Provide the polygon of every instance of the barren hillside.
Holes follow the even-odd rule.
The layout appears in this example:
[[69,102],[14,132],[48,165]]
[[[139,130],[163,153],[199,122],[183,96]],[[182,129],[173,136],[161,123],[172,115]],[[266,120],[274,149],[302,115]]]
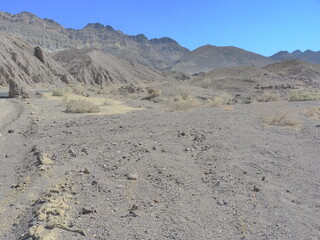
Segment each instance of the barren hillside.
[[146,65],[158,68],[166,68],[185,54],[190,50],[180,46],[177,42],[169,38],[152,39],[150,40],[142,34],[134,36],[127,35],[119,31],[114,29],[110,26],[105,26],[99,23],[93,23],[89,24],[82,29],[67,29],[50,19],[42,19],[28,12],[23,12],[19,14],[13,14],[0,12],[0,31],[20,37],[29,43],[34,46],[40,46],[45,50],[54,52],[64,50],[78,48],[90,48],[95,47],[119,57],[126,58],[137,61]]
[[286,60],[288,61],[284,61],[268,65],[263,68],[264,69],[270,72],[278,75],[284,78],[289,79],[293,82],[301,82],[305,84],[307,86],[314,86],[319,87],[320,85],[320,65],[316,64],[309,63],[299,60]]
[[20,39],[1,33],[0,34],[0,85],[8,85],[11,81],[22,87],[33,86],[37,85],[39,87],[60,86],[68,83],[72,83],[76,80],[70,75],[48,55],[38,47],[33,47]]
[[263,56],[237,48],[233,47],[218,47],[210,45],[207,45],[194,50],[184,56],[177,62],[173,65],[172,70],[184,72],[194,74],[192,73],[207,72],[216,69],[220,68],[240,66],[257,66],[259,67],[264,66],[273,62],[273,60]]
[[307,50],[303,52],[299,50],[293,51],[295,52],[290,53],[287,51],[281,51],[269,57],[277,61],[280,61],[298,59],[307,62],[316,64],[320,64],[320,51],[315,51]]
[[134,83],[134,84],[159,81],[165,80],[165,77],[159,72],[149,68],[141,64],[130,61],[119,59],[111,55],[98,50],[99,49],[82,49],[78,50],[70,50],[59,52],[53,55],[53,58],[60,64],[72,75],[80,82],[91,85],[102,85],[123,84]]

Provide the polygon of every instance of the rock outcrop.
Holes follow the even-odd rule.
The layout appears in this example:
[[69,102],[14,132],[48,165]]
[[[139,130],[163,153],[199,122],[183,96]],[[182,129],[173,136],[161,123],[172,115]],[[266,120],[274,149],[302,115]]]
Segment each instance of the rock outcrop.
[[14,97],[19,96],[26,97],[28,91],[33,88],[45,88],[55,86],[62,86],[68,83],[76,83],[73,77],[58,64],[48,55],[38,47],[35,48],[23,41],[17,38],[1,33],[0,34],[0,84],[10,86],[10,91],[9,96]]

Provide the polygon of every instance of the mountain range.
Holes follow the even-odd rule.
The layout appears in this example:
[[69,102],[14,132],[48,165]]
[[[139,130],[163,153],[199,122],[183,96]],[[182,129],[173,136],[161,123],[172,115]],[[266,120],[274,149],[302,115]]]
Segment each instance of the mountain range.
[[118,30],[113,29],[111,26],[105,26],[99,23],[91,23],[81,29],[67,29],[50,19],[42,19],[28,12],[24,12],[15,15],[10,13],[0,12],[0,31],[9,34],[16,36],[24,40],[34,46],[40,46],[45,50],[49,52],[54,52],[71,49],[92,48],[97,48],[113,55],[131,60],[137,61],[142,64],[156,68],[167,68],[173,63],[190,51],[179,45],[175,40],[168,38],[158,38],[148,40],[143,34],[132,36],[127,35]]
[[281,51],[269,57],[276,61],[281,61],[288,60],[299,59],[303,61],[318,64],[320,64],[320,51],[315,51],[307,50],[303,52],[299,50],[297,50],[290,53],[287,51]]
[[235,47],[219,47],[208,45],[200,47],[192,51],[182,46],[174,40],[168,37],[149,39],[142,34],[132,36],[115,29],[109,25],[105,26],[99,23],[90,23],[81,29],[77,29],[65,28],[51,19],[46,18],[42,19],[31,13],[25,12],[18,14],[12,14],[4,12],[0,12],[0,31],[20,38],[27,42],[33,46],[39,46],[48,52],[55,52],[73,49],[82,49],[86,48],[99,50],[117,57],[142,64],[156,69],[180,71],[191,74],[202,72],[207,72],[219,68],[241,66],[262,66],[279,61],[297,59],[313,63],[320,64],[320,52],[314,52],[310,50],[303,52],[297,50],[291,53],[284,51],[279,52],[269,57],[267,57]]

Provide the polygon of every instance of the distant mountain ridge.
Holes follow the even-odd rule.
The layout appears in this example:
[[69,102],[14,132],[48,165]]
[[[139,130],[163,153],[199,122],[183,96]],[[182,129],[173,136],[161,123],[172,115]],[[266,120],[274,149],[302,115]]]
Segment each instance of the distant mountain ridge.
[[210,45],[206,45],[191,51],[184,47],[174,40],[168,37],[149,39],[144,34],[132,35],[127,35],[109,25],[104,25],[100,23],[90,23],[81,29],[64,28],[63,26],[51,19],[46,18],[42,19],[33,14],[28,12],[24,12],[17,14],[12,14],[4,12],[0,12],[0,31],[14,36],[20,38],[33,46],[39,46],[47,52],[56,52],[77,49],[97,49],[120,58],[139,63],[155,69],[178,71],[191,74],[202,72],[207,72],[219,68],[245,66],[254,66],[261,67],[274,62],[287,60],[298,59],[311,63],[320,64],[320,51],[316,52],[309,50],[302,52],[298,50],[291,53],[285,51],[281,51],[270,57],[267,57],[235,47],[218,47]]
[[303,52],[299,50],[296,50],[290,53],[287,51],[281,51],[269,57],[277,61],[283,61],[288,60],[299,59],[303,61],[312,63],[316,64],[320,64],[320,51],[315,51],[307,50]]
[[16,15],[4,12],[0,12],[0,31],[19,37],[34,46],[41,46],[45,51],[54,52],[64,50],[86,48],[97,48],[113,55],[131,60],[137,61],[145,65],[157,68],[166,68],[176,61],[190,51],[179,45],[175,40],[168,38],[152,39],[150,40],[142,34],[134,36],[130,36],[115,30],[110,26],[105,26],[99,23],[90,23],[82,29],[67,29],[49,18],[42,19],[31,13],[25,12]]
[[230,67],[247,66],[256,66],[261,67],[270,64],[276,61],[258,54],[243,50],[239,48],[233,47],[219,47],[211,45],[205,45],[194,50],[190,52],[177,61],[170,70],[185,72],[191,74],[202,72],[208,72],[215,69],[222,68]]

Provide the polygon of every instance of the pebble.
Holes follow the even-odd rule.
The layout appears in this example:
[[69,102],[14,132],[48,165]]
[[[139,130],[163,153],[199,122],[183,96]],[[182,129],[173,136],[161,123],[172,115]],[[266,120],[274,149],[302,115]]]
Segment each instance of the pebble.
[[261,190],[256,186],[254,186],[253,189],[254,192],[259,192]]
[[9,131],[8,129],[8,133],[14,133],[14,130],[10,129]]
[[73,148],[69,148],[69,153],[74,157],[76,157],[76,153],[74,149]]
[[137,180],[138,178],[137,174],[133,174],[132,173],[128,174],[128,178],[127,176],[128,180]]

